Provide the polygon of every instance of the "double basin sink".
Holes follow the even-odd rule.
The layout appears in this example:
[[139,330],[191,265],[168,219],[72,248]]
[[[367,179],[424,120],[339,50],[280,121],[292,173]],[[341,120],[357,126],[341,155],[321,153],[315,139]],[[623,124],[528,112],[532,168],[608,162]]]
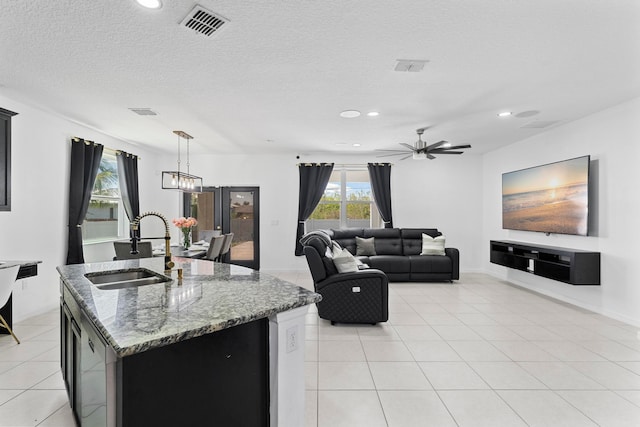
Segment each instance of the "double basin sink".
[[132,288],[146,285],[162,283],[172,281],[171,277],[166,276],[144,268],[133,268],[134,269],[104,271],[85,274],[85,277],[98,288],[102,290],[114,290]]

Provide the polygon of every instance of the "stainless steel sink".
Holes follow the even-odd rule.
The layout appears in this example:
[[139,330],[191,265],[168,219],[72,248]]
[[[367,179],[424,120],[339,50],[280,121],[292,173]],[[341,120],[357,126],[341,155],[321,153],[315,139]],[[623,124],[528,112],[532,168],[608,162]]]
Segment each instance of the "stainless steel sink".
[[98,288],[102,290],[110,290],[131,288],[136,287],[153,284],[168,282],[172,280],[171,278],[147,269],[141,268],[134,268],[136,269],[116,270],[88,273],[84,276]]

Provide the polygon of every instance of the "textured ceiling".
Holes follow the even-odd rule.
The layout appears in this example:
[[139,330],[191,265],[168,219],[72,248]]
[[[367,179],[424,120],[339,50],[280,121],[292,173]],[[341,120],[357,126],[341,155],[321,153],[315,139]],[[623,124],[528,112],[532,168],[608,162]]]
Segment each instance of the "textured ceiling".
[[[275,1],[201,0],[199,4],[230,21],[220,33],[208,38],[178,25],[196,3],[183,0],[163,0],[164,8],[154,11],[141,8],[132,0],[34,0],[26,1],[3,1],[0,16],[0,93],[36,105],[128,141],[174,152],[177,141],[171,130],[180,129],[194,135],[191,152],[240,153],[270,153],[370,152],[375,149],[396,149],[399,142],[413,143],[416,128],[430,126],[423,137],[428,143],[445,138],[455,144],[473,144],[469,152],[482,153],[546,130],[534,126],[544,121],[564,123],[640,95],[640,2],[636,0],[349,0],[281,0]],[[397,59],[429,60],[421,73],[395,72]],[[500,119],[495,115],[503,109],[517,113],[539,111],[536,115]],[[355,119],[339,118],[340,110],[359,109],[364,115]],[[147,107],[157,112],[158,116],[138,116],[127,108]],[[367,111],[380,111],[380,117],[366,117]]]

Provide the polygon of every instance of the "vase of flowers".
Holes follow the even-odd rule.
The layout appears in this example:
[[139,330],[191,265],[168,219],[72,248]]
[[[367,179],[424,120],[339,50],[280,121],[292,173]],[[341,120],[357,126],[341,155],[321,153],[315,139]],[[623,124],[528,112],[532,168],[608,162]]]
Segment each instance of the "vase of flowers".
[[183,245],[185,249],[189,248],[191,244],[191,231],[192,227],[197,225],[197,220],[192,217],[184,218],[186,217],[181,217],[172,220],[173,224],[180,229],[183,234]]

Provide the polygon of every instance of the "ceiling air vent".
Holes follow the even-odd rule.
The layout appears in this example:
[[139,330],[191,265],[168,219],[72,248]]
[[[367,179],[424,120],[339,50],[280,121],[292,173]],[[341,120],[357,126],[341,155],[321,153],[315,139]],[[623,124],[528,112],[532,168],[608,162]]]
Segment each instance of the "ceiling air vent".
[[146,116],[153,116],[157,115],[157,113],[149,108],[129,108],[131,111],[139,115]]
[[394,68],[395,71],[404,72],[418,72],[422,71],[426,63],[430,61],[426,60],[414,60],[398,59]]
[[559,122],[558,120],[536,120],[522,126],[521,128],[545,128]]
[[183,20],[180,25],[181,25],[207,37],[211,36],[221,30],[225,24],[229,22],[227,19],[210,11],[199,5],[196,5],[191,11]]

